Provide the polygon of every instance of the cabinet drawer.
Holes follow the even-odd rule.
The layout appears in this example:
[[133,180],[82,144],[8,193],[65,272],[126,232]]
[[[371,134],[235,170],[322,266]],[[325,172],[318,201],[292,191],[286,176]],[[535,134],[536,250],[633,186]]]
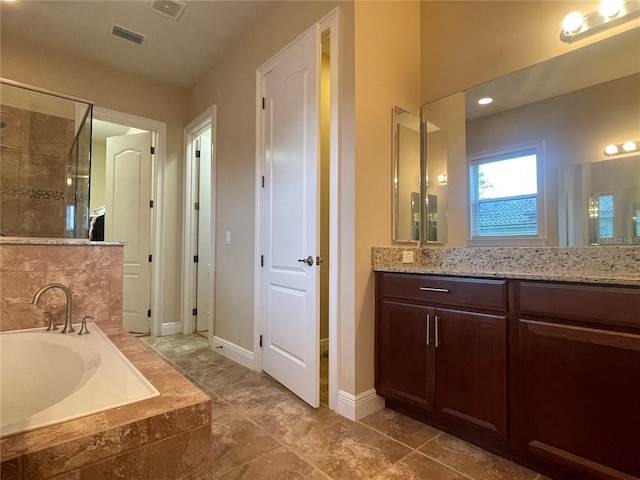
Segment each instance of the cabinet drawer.
[[507,282],[503,280],[448,277],[410,274],[388,273],[381,273],[379,277],[380,293],[383,297],[387,297],[417,301],[432,304],[453,305],[501,311],[507,311]]
[[640,289],[628,287],[623,288],[587,285],[576,285],[530,282],[520,282],[520,314],[531,315],[553,318],[566,319],[611,325],[626,326],[640,328]]

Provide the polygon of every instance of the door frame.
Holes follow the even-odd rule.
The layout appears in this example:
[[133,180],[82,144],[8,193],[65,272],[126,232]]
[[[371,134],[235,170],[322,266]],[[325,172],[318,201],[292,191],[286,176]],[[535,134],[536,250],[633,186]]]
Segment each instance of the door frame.
[[[340,361],[339,348],[340,332],[339,328],[342,308],[339,293],[339,280],[342,276],[342,267],[339,261],[341,245],[340,219],[343,206],[341,200],[341,149],[339,97],[340,83],[339,67],[340,63],[340,12],[338,6],[316,23],[320,28],[320,33],[330,30],[330,80],[331,84],[330,97],[330,127],[329,220],[329,305],[328,309],[329,325],[329,409],[338,411]],[[263,253],[263,221],[262,177],[264,170],[262,152],[264,129],[262,113],[262,80],[276,59],[300,37],[291,42],[256,70],[256,158],[255,181],[255,227],[254,308],[254,335],[253,348],[256,371],[263,371],[263,358],[260,339],[263,328],[262,279],[262,267],[258,260]]]
[[163,263],[162,258],[163,236],[157,232],[163,232],[163,202],[162,202],[164,186],[164,169],[166,153],[166,145],[167,127],[165,122],[155,120],[115,111],[100,107],[94,106],[93,111],[93,118],[104,121],[149,131],[153,133],[152,145],[156,148],[152,160],[153,177],[152,182],[152,199],[154,203],[152,215],[151,236],[151,244],[153,259],[150,275],[151,279],[151,308],[152,312],[150,330],[151,336],[169,335],[170,325],[166,328],[162,321],[163,314],[161,301]]
[[192,295],[197,283],[193,281],[195,271],[191,248],[194,239],[196,222],[194,211],[191,207],[191,202],[194,192],[195,170],[192,160],[193,156],[192,147],[193,141],[208,126],[211,130],[211,200],[210,217],[211,259],[212,301],[209,322],[208,340],[210,347],[213,337],[215,302],[215,261],[216,239],[216,181],[217,177],[216,168],[216,118],[217,110],[216,106],[212,105],[198,116],[184,128],[185,164],[183,206],[183,222],[181,292],[181,314],[182,334],[188,334],[193,333],[195,326],[195,320],[192,314]]

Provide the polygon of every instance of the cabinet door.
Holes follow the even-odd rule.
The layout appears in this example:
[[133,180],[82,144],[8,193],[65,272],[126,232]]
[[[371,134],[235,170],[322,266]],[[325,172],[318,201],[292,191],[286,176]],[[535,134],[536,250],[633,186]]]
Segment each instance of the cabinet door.
[[435,312],[434,308],[388,301],[383,301],[378,326],[378,366],[376,386],[378,393],[388,398],[392,398],[426,411],[433,411],[434,381],[434,362],[433,335],[432,331]]
[[436,409],[438,414],[501,438],[506,438],[507,428],[507,321],[507,317],[437,308],[436,377]]
[[640,335],[521,319],[519,323],[519,341],[520,357],[517,384],[520,399],[513,412],[519,446],[534,454],[565,465],[584,475],[580,478],[625,479],[640,477]]

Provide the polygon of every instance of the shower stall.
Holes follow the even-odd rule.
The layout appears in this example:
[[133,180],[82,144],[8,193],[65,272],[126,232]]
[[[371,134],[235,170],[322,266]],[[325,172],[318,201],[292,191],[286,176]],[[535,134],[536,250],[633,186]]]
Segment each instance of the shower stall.
[[4,237],[87,238],[89,225],[89,178],[91,158],[91,148],[92,102],[5,79],[0,79],[0,233]]

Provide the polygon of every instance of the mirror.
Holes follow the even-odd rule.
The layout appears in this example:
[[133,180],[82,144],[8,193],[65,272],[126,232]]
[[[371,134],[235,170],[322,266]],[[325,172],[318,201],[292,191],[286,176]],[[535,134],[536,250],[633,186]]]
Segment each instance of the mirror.
[[558,213],[561,246],[610,245],[640,245],[640,155],[565,167],[558,169]]
[[419,242],[421,226],[421,207],[420,203],[421,189],[420,134],[420,117],[398,107],[394,107],[392,114],[393,136],[393,239],[397,242]]
[[43,92],[2,78],[0,85],[0,138],[2,161],[0,165],[1,189],[2,197],[1,202],[0,235],[15,237],[88,238],[89,178],[91,142],[92,105],[84,102],[56,94]]
[[[623,163],[615,160],[637,155],[637,151],[619,151],[618,155],[610,156],[604,152],[606,145],[632,143],[640,148],[640,27],[629,30],[505,76],[465,90],[463,113],[450,101],[455,95],[423,106],[423,120],[445,128],[449,139],[449,183],[455,190],[455,197],[450,191],[448,209],[457,215],[449,220],[449,240],[457,244],[478,245],[501,245],[492,238],[483,239],[486,243],[474,243],[470,219],[474,194],[470,189],[471,168],[495,160],[505,160],[505,151],[528,153],[535,145],[539,168],[531,174],[538,179],[537,204],[522,199],[529,189],[511,194],[511,198],[498,199],[492,198],[494,211],[508,203],[523,208],[526,203],[529,213],[538,214],[539,229],[535,235],[514,233],[517,243],[504,243],[511,245],[544,245],[555,246],[619,244],[585,232],[576,224],[568,225],[565,216],[568,201],[576,201],[567,190],[598,170],[580,165],[595,163],[607,164],[609,178],[618,178]],[[462,121],[446,124],[441,121],[440,105],[444,102],[452,103],[448,114],[451,118],[462,115]],[[636,173],[629,176],[631,183],[623,188],[631,190],[640,186],[640,177]],[[434,191],[430,167],[426,198]],[[614,238],[633,239],[628,233],[616,230]],[[626,200],[616,211],[621,212],[635,202]],[[494,100],[481,106],[477,100],[488,97]],[[451,137],[461,137],[461,143],[452,142]],[[427,147],[427,165],[432,161]],[[621,221],[630,224],[631,220],[625,217]],[[450,236],[455,225],[455,238]],[[580,222],[574,214],[574,223]],[[516,228],[504,231],[517,232]],[[633,241],[623,244],[637,244]]]

